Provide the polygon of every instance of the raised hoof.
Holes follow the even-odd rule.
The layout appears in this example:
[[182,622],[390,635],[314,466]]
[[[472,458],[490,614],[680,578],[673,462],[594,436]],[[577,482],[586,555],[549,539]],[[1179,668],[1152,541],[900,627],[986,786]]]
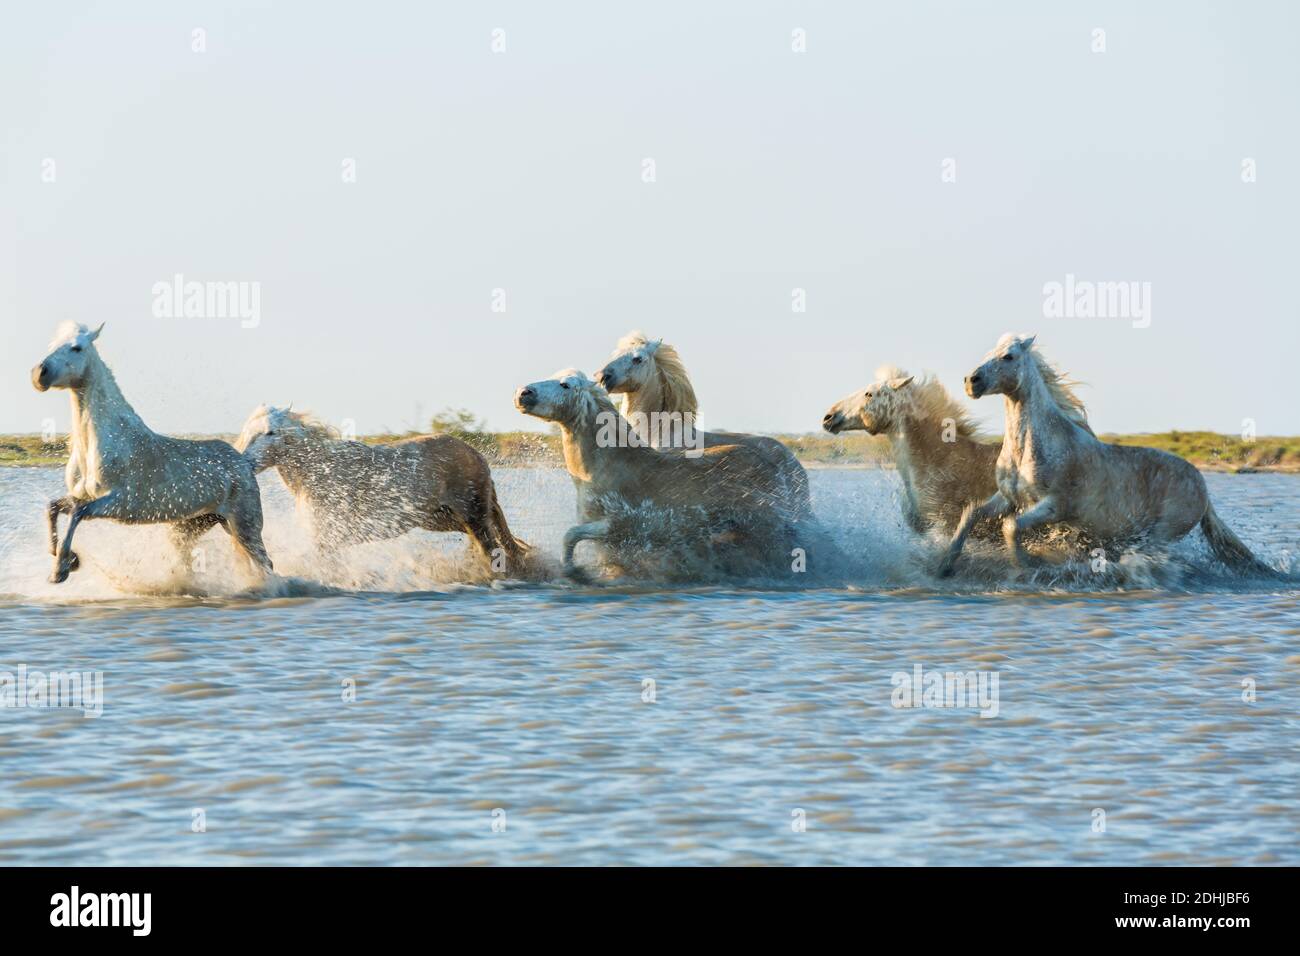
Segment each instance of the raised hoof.
[[79,570],[80,564],[79,558],[76,552],[71,552],[69,557],[68,568],[69,573]]
[[941,578],[951,578],[955,571],[955,562],[946,562],[937,569],[937,576]]

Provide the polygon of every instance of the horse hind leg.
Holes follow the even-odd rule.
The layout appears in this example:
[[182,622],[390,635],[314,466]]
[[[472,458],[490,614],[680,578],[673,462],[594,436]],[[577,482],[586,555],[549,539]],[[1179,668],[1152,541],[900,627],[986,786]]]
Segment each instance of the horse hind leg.
[[452,519],[471,540],[488,564],[492,572],[497,574],[516,572],[522,569],[522,556],[526,547],[511,534],[492,485],[489,483],[476,489],[463,516],[456,516]]
[[510,570],[509,554],[489,515],[482,512],[467,519],[463,529],[488,563],[494,573],[501,573]]
[[223,523],[223,519],[215,513],[209,513],[181,520],[171,526],[170,537],[182,567],[187,572],[198,570],[194,565],[201,562],[201,555],[195,556],[194,545],[200,537],[217,524]]
[[273,573],[273,565],[264,545],[261,534],[263,523],[259,498],[224,516],[236,554],[242,559],[251,576],[256,577],[260,583]]
[[524,569],[525,556],[530,547],[514,536],[509,527],[499,501],[494,490],[489,511],[484,520],[486,536],[490,537],[495,544],[487,549],[494,571],[520,574]]

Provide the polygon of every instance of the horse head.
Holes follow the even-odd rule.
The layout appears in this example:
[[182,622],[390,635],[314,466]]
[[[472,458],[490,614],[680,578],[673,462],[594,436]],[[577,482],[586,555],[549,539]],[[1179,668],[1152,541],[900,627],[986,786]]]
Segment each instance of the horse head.
[[288,408],[271,407],[264,404],[254,409],[244,424],[238,437],[233,444],[235,448],[253,464],[255,471],[261,471],[279,464],[296,444],[305,439],[307,430],[302,416],[294,413]]
[[93,344],[103,330],[103,324],[93,331],[84,325],[68,322],[60,326],[45,358],[32,369],[31,378],[34,388],[42,392],[52,388],[80,388],[85,384],[88,372],[98,355]]
[[965,389],[968,396],[974,399],[991,394],[1015,395],[1020,393],[1026,370],[1033,358],[1033,345],[1036,337],[1007,333],[1000,338],[997,344],[985,357],[985,361],[964,379]]
[[913,381],[914,377],[894,368],[878,370],[878,379],[865,389],[852,393],[832,406],[823,419],[823,428],[834,435],[843,431],[864,430],[874,435],[892,430],[896,421],[898,410],[905,398],[905,391]]
[[634,392],[642,389],[651,381],[656,373],[656,354],[662,345],[662,340],[649,341],[642,332],[633,331],[618,342],[607,364],[596,374],[595,381],[610,394]]
[[515,394],[515,406],[524,414],[573,427],[588,419],[594,419],[596,413],[612,406],[605,391],[578,369],[567,369],[557,373],[551,378],[520,387]]

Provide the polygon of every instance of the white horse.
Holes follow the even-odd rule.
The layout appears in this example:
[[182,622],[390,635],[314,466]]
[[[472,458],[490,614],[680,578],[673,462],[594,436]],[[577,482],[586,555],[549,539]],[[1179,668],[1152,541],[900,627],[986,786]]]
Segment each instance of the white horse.
[[[68,495],[50,502],[46,513],[51,554],[57,555],[51,583],[61,583],[80,563],[71,547],[75,530],[82,520],[105,518],[131,524],[164,523],[172,524],[172,540],[184,557],[196,539],[218,523],[230,534],[236,551],[260,579],[273,570],[260,536],[263,522],[259,490],[251,464],[228,443],[217,440],[194,441],[167,437],[151,431],[127,402],[94,345],[104,325],[92,332],[84,326],[66,322],[59,330],[47,356],[32,371],[32,383],[39,392],[54,388],[69,389],[72,413],[68,463],[64,474]],[[59,548],[57,523],[60,512],[72,515],[65,537]]]
[[983,518],[1002,518],[1005,541],[1014,565],[1024,567],[1027,557],[1021,540],[1026,531],[1059,522],[1078,529],[1087,539],[1109,550],[1148,545],[1158,548],[1182,538],[1199,522],[1213,554],[1235,570],[1274,576],[1276,572],[1253,555],[1216,514],[1209,500],[1204,478],[1192,464],[1170,453],[1145,447],[1112,445],[1099,440],[1087,425],[1082,406],[1060,374],[1034,348],[1034,338],[1004,334],[982,365],[964,379],[968,396],[977,399],[986,394],[1003,394],[1006,412],[1004,437],[996,469],[997,491],[980,506],[970,509],[955,533],[939,572],[950,575],[971,527]]
[[645,441],[654,447],[711,447],[725,445],[744,445],[752,448],[771,463],[785,487],[784,500],[788,501],[800,521],[812,516],[807,472],[789,449],[775,438],[730,432],[705,432],[697,430],[698,404],[694,390],[676,348],[659,340],[651,341],[640,331],[632,331],[619,341],[609,361],[596,375],[596,382],[610,394],[622,394],[622,415]]

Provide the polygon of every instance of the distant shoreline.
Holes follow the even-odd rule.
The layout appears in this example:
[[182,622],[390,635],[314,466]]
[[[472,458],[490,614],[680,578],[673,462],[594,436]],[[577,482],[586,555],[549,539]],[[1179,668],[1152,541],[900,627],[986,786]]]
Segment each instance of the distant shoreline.
[[[1300,437],[1260,437],[1250,441],[1210,432],[1175,431],[1151,434],[1101,435],[1104,441],[1126,445],[1145,445],[1174,453],[1205,471],[1246,474],[1253,473],[1300,473]],[[813,433],[801,435],[775,435],[807,468],[856,468],[893,467],[893,458],[887,439],[859,431],[837,436]],[[478,449],[495,466],[562,466],[559,435],[530,432],[447,431]],[[62,466],[66,461],[66,436],[60,436],[47,444],[40,435],[0,435],[0,467]],[[361,436],[360,440],[372,444],[384,444],[412,437],[417,433]],[[215,437],[232,441],[233,435],[185,437]]]

